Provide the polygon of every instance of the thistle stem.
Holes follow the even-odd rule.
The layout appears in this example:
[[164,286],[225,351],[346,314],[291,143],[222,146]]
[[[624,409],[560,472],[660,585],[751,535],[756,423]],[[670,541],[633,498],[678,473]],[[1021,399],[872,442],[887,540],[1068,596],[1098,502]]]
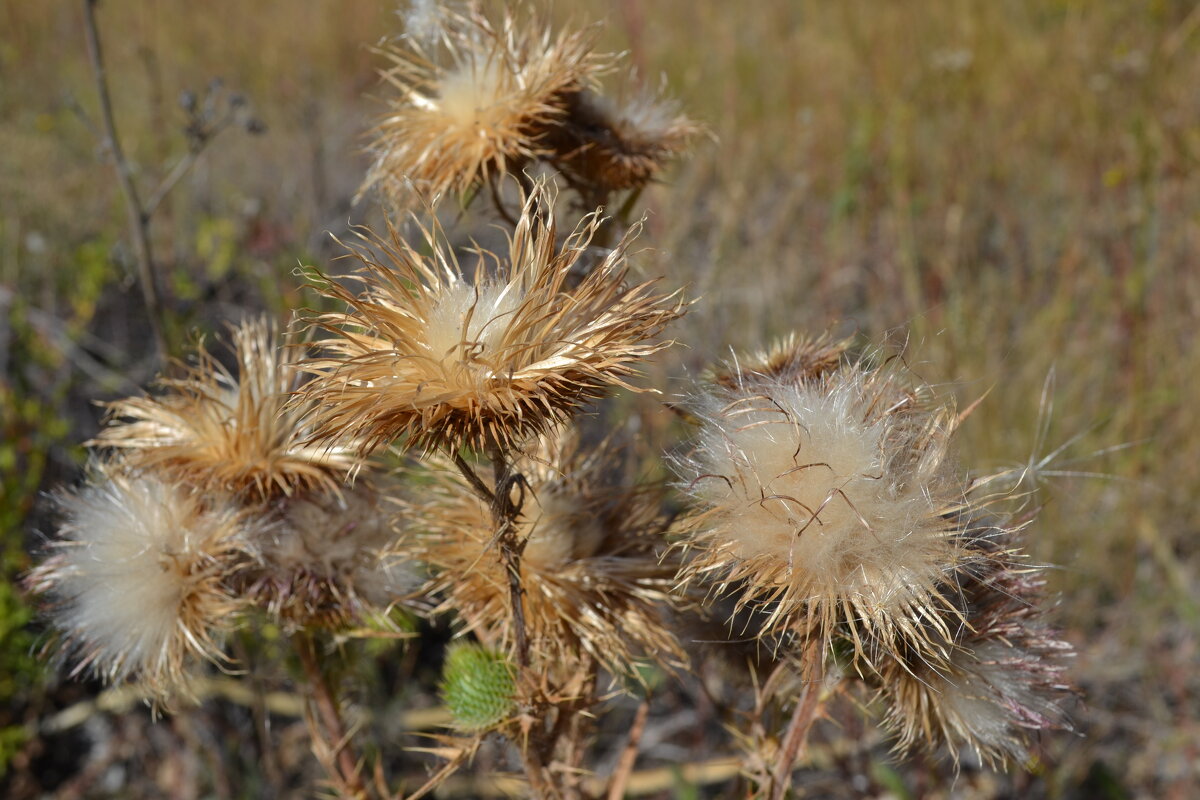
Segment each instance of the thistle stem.
[[[493,465],[495,488],[491,509],[496,530],[495,537],[508,579],[518,666],[523,670],[529,666],[529,646],[524,614],[523,600],[524,592],[521,579],[520,564],[526,542],[517,540],[515,523],[521,512],[523,501],[524,478],[519,474],[514,474],[506,453],[499,445],[490,445],[487,451]],[[514,503],[512,497],[512,490],[516,487],[522,487],[521,499]]]
[[494,493],[486,485],[474,470],[461,456],[457,451],[452,451],[451,456],[456,466],[475,492],[490,506],[494,505],[495,501]]
[[818,716],[821,704],[824,673],[820,640],[815,637],[806,648],[802,680],[804,687],[801,697],[795,708],[780,751],[780,755],[771,783],[770,800],[783,800],[791,781],[791,774],[796,761],[804,751],[809,733]]
[[[338,704],[326,675],[317,661],[314,641],[311,635],[302,633],[294,638],[293,642],[313,695],[313,702],[320,717],[328,742],[335,754],[338,774],[334,776],[340,785],[339,789],[344,796],[356,800],[368,797],[355,756],[349,745],[350,739],[339,711]],[[318,727],[314,724],[314,735],[318,734]]]
[[514,487],[524,487],[524,479],[519,475],[514,475],[503,450],[496,445],[487,449],[493,466],[495,490],[490,489],[457,451],[451,452],[451,457],[460,472],[477,495],[489,505],[495,527],[495,539],[508,580],[516,644],[518,665],[523,668],[528,666],[528,642],[522,598],[524,593],[520,575],[520,559],[526,543],[515,541],[515,521],[520,514],[522,502],[513,503],[511,495]]

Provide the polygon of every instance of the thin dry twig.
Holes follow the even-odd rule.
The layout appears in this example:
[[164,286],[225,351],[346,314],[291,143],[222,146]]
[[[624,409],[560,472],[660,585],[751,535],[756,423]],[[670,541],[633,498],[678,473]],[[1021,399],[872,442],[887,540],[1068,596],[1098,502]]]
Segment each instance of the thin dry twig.
[[97,87],[101,111],[105,147],[111,155],[124,198],[144,302],[159,356],[164,359],[169,353],[163,316],[163,308],[157,282],[156,271],[149,233],[150,216],[142,205],[129,163],[120,144],[114,117],[95,10],[99,0],[83,0],[85,28],[88,54]]

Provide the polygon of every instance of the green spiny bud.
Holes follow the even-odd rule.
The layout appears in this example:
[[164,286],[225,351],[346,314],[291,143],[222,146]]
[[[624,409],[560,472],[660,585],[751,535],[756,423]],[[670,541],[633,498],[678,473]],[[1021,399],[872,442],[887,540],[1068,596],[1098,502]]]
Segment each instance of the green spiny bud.
[[514,707],[515,684],[512,667],[503,655],[473,643],[461,642],[453,645],[447,651],[441,687],[443,700],[450,711],[456,727],[468,731],[483,731],[499,724],[510,716]]

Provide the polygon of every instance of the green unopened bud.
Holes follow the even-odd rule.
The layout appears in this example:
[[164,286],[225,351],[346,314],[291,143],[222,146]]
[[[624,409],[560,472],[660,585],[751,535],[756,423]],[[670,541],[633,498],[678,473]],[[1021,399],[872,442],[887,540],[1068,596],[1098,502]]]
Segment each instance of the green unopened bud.
[[441,687],[443,700],[450,711],[456,727],[468,731],[483,731],[495,726],[511,716],[514,706],[515,685],[512,667],[503,655],[473,643],[462,642],[452,645],[447,652]]

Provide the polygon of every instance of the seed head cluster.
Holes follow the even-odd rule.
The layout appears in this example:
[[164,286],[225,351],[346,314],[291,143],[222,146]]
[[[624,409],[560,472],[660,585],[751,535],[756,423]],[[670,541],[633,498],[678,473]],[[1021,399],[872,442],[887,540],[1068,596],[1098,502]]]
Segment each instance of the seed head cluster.
[[[479,641],[449,646],[441,692],[463,740],[439,736],[450,764],[413,796],[424,794],[498,732],[517,746],[538,796],[578,793],[588,716],[600,705],[599,676],[631,677],[646,660],[671,673],[688,668],[679,611],[694,611],[700,625],[719,617],[761,656],[741,683],[754,685],[755,724],[734,737],[757,748],[744,773],[778,790],[832,686],[856,681],[872,688],[899,749],[970,748],[989,765],[1025,759],[1030,732],[1070,727],[1061,706],[1072,690],[1063,673],[1070,648],[1042,619],[1043,581],[1021,552],[1022,524],[994,510],[997,499],[961,475],[951,453],[960,415],[896,359],[848,357],[850,341],[793,335],[761,353],[735,356],[707,372],[683,410],[695,429],[690,448],[674,458],[680,497],[671,500],[664,485],[640,482],[617,435],[579,412],[637,376],[641,365],[669,344],[658,337],[686,303],[630,276],[627,254],[641,227],[626,222],[639,192],[704,131],[662,93],[633,87],[605,95],[599,78],[616,60],[593,52],[594,30],[561,32],[506,8],[494,14],[418,0],[407,15],[408,35],[384,47],[388,111],[370,133],[373,161],[361,190],[381,195],[391,211],[431,211],[414,239],[389,219],[386,238],[361,229],[347,256],[357,269],[316,279],[326,310],[301,313],[321,340],[304,342],[262,319],[235,325],[225,360],[203,347],[147,394],[110,403],[84,486],[58,495],[59,535],[27,581],[46,601],[66,658],[103,680],[139,682],[160,703],[188,692],[189,676],[206,663],[225,664],[224,635],[261,617],[297,645],[314,697],[314,746],[351,797],[368,794],[315,645],[382,626],[397,603],[455,617],[460,632]],[[454,245],[437,222],[438,198],[457,193],[465,212],[482,189],[509,224],[500,253]],[[802,691],[782,741],[765,729],[769,700]],[[556,217],[564,206],[591,212],[561,237]],[[505,206],[502,178],[522,187],[520,217]],[[541,171],[554,172],[577,197],[569,206]],[[615,220],[601,213],[616,192],[629,193]],[[387,451],[404,461],[392,474],[383,468]],[[647,703],[629,739],[635,744],[646,721]],[[602,422],[620,412],[616,402],[595,416]],[[626,779],[636,747],[620,756]]]
[[532,172],[537,161],[552,165],[591,205],[602,204],[611,192],[638,189],[657,176],[674,159],[685,152],[704,128],[681,113],[678,104],[662,92],[630,84],[608,94],[600,90],[598,78],[616,59],[592,52],[593,30],[582,30],[554,36],[544,24],[505,13],[493,20],[476,8],[464,15],[448,10],[410,15],[410,32],[398,45],[382,49],[392,66],[382,74],[391,92],[388,110],[371,133],[371,150],[376,157],[361,191],[376,190],[397,208],[409,208],[420,198],[428,202],[450,191],[461,195],[504,176]]
[[1022,565],[1019,525],[1005,525],[990,509],[1005,498],[984,493],[986,479],[973,484],[958,478],[949,451],[958,416],[895,359],[878,364],[844,359],[847,342],[791,337],[763,353],[735,358],[707,375],[707,386],[690,404],[700,427],[692,450],[676,462],[694,506],[682,544],[691,552],[680,574],[684,588],[703,588],[734,598],[757,628],[740,632],[786,653],[798,642],[817,642],[822,653],[844,652],[851,670],[876,686],[901,752],[919,746],[971,747],[989,765],[1022,758],[1030,731],[1070,727],[1060,704],[1071,693],[1062,666],[1071,648],[1040,621],[1041,580],[1036,569]]
[[99,454],[88,486],[60,497],[61,526],[50,556],[31,574],[31,587],[47,596],[67,652],[85,668],[110,681],[137,680],[162,701],[185,690],[190,669],[205,661],[222,662],[222,634],[240,624],[243,612],[259,607],[288,628],[348,625],[389,607],[417,589],[422,579],[392,525],[392,512],[375,489],[368,469],[352,487],[345,484],[352,470],[362,468],[356,455],[333,446],[306,444],[309,432],[305,409],[292,398],[303,348],[262,320],[250,320],[234,328],[232,340],[236,374],[203,347],[180,378],[160,378],[157,394],[111,403],[107,427],[92,442]]

